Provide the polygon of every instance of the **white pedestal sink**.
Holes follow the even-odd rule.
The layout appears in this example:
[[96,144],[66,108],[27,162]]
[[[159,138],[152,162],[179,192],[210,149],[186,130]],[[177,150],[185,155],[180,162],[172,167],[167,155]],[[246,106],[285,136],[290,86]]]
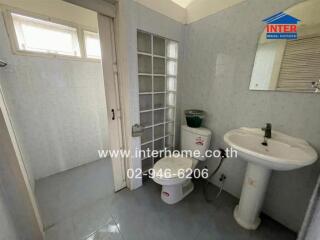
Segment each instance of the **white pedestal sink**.
[[285,171],[300,168],[314,163],[318,158],[317,153],[305,140],[292,137],[276,131],[272,131],[272,138],[267,140],[268,146],[262,145],[264,138],[264,131],[257,128],[240,128],[227,132],[224,136],[225,143],[238,151],[238,155],[249,162],[247,168],[239,204],[234,211],[234,216],[237,222],[243,227],[250,230],[255,230],[261,222],[259,217],[272,169]]

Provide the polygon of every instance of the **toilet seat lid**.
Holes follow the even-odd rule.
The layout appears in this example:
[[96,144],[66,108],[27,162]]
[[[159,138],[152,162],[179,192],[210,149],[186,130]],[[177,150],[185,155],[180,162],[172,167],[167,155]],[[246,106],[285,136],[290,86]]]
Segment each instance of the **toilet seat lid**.
[[179,177],[178,176],[179,172],[181,175],[181,171],[180,169],[186,170],[188,169],[192,169],[193,162],[191,158],[177,157],[167,157],[160,159],[154,166],[154,172],[158,178],[167,178],[167,179]]

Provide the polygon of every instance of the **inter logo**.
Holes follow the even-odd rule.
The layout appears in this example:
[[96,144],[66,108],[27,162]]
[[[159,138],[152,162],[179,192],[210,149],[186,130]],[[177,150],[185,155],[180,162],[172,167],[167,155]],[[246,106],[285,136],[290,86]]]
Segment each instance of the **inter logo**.
[[301,20],[298,19],[287,14],[283,12],[281,12],[263,20],[267,25],[266,28],[266,38],[269,39],[297,39],[297,25]]

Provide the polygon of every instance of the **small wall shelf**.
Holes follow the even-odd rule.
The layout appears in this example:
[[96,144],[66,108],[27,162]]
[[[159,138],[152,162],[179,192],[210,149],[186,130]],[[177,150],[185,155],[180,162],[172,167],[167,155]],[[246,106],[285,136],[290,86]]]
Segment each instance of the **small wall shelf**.
[[[137,31],[138,59],[139,98],[140,120],[140,124],[145,125],[145,130],[141,138],[141,150],[164,150],[165,148],[174,149],[176,117],[176,97],[178,54],[178,43],[174,41],[142,31]],[[158,158],[142,157],[142,170],[144,172],[153,167]]]

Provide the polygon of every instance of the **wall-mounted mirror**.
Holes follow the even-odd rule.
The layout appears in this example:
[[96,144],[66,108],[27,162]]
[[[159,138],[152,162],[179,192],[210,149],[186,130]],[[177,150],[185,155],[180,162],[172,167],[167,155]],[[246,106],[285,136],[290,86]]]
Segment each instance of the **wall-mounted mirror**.
[[[278,35],[278,39],[268,39],[267,35],[270,30],[266,27],[259,39],[249,90],[267,90],[280,91],[320,93],[320,0],[307,0],[288,9],[285,12],[266,20],[272,23],[281,25],[281,19],[289,23],[288,16],[292,19],[300,20],[296,26],[297,38],[293,40],[283,39]],[[288,25],[286,29],[281,29],[282,33],[286,31],[291,32]],[[279,29],[273,29],[276,33],[280,28],[281,26],[274,26],[279,28]],[[287,16],[286,20],[283,16]],[[282,24],[284,26],[289,24]]]

